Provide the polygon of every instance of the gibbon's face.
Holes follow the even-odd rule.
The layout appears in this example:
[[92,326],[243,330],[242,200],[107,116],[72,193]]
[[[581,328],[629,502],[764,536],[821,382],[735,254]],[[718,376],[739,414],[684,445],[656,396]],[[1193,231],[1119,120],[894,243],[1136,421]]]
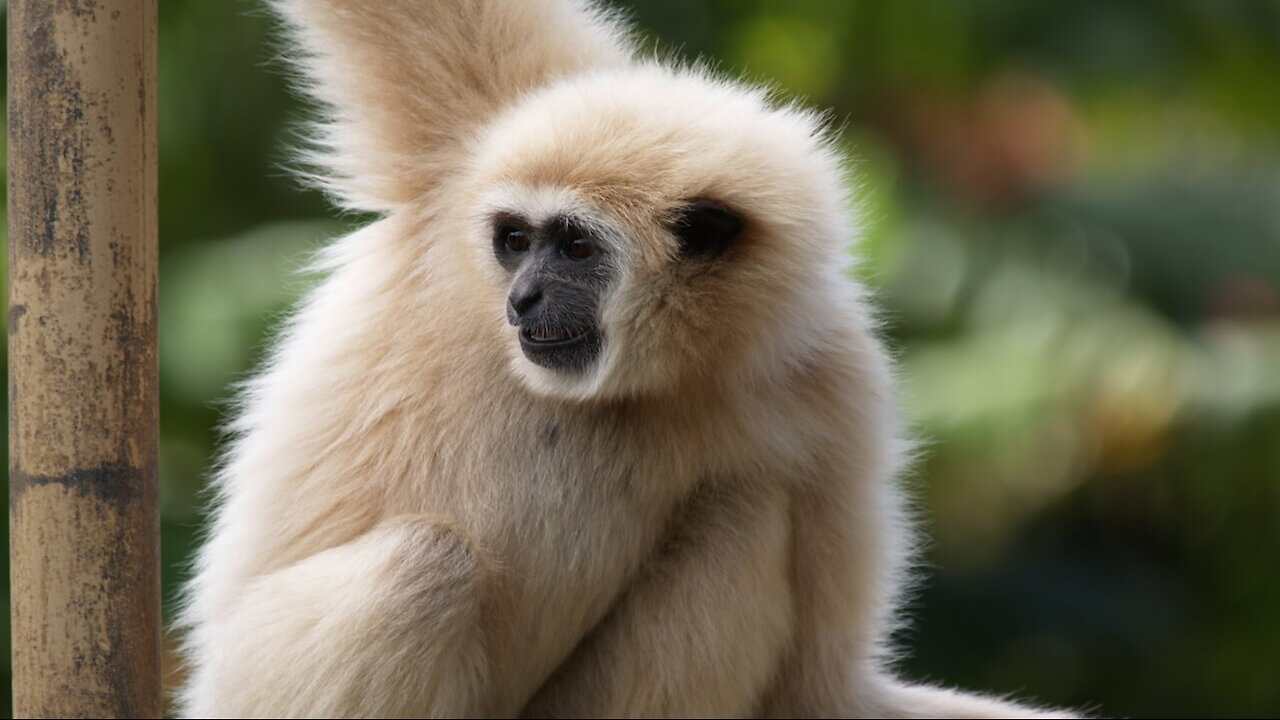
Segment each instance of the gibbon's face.
[[[588,219],[566,213],[535,219],[510,210],[492,215],[494,257],[512,277],[506,303],[506,318],[516,330],[521,350],[527,361],[551,371],[571,376],[588,372],[599,359],[606,335],[599,312],[619,274],[617,265],[609,261],[614,251],[607,232],[599,232]],[[681,257],[690,261],[712,259],[722,254],[739,234],[743,221],[734,211],[710,200],[692,200],[679,210],[670,228],[679,240]]]
[[513,371],[534,391],[562,398],[581,399],[691,392],[750,380],[801,357],[812,344],[845,268],[843,242],[847,236],[840,168],[809,114],[770,105],[763,95],[688,72],[641,67],[576,78],[536,93],[511,108],[480,134],[466,194],[472,203],[469,235],[474,259],[490,282],[487,301],[507,340]]
[[603,345],[603,333],[599,318],[599,307],[613,273],[608,261],[606,244],[597,239],[594,232],[570,216],[554,216],[537,220],[514,213],[501,213],[493,217],[493,250],[497,262],[512,275],[506,303],[506,319],[516,330],[522,353],[528,361],[554,372],[573,374],[585,372],[597,360]]

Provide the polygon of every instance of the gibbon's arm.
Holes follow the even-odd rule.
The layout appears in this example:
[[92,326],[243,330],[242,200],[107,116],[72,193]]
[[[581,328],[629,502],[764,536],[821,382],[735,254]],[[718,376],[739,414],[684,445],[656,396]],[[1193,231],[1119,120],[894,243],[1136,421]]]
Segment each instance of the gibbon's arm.
[[718,487],[706,487],[696,495],[680,525],[633,586],[524,709],[524,717],[747,717],[753,712],[790,639],[792,616],[791,586],[788,581],[790,514],[786,494],[781,488]]
[[388,213],[424,196],[457,170],[473,132],[509,102],[556,77],[629,60],[631,48],[621,24],[583,0],[266,0],[286,23],[294,44],[289,55],[304,77],[302,87],[325,109],[325,119],[316,130],[312,151],[302,156],[314,169],[312,180],[323,187],[346,209]]
[[386,521],[354,541],[327,550],[254,581],[229,615],[210,625],[212,645],[208,663],[184,696],[186,716],[194,717],[460,717],[486,714],[487,659],[484,653],[479,599],[483,573],[475,547],[458,531],[446,523],[420,516],[404,516]]

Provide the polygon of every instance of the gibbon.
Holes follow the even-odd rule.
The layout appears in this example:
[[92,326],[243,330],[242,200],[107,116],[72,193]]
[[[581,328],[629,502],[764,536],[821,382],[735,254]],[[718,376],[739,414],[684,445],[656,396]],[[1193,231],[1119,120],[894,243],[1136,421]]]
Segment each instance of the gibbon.
[[214,483],[219,497],[180,621],[190,678],[179,692],[180,712],[197,717],[651,716],[938,717],[1063,716],[982,696],[905,683],[891,674],[888,640],[912,545],[896,477],[905,456],[889,363],[863,293],[848,273],[850,223],[842,161],[821,116],[701,69],[641,57],[617,17],[589,2],[568,0],[270,0],[289,31],[306,88],[327,113],[306,160],[339,206],[379,217],[326,249],[318,265],[328,274],[289,321],[264,369],[248,383],[230,426],[234,436]]

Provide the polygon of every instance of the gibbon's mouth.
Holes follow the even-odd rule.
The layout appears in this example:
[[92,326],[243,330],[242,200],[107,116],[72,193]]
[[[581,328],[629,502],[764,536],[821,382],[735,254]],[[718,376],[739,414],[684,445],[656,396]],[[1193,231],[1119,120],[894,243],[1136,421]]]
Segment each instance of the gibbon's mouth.
[[559,328],[524,326],[519,330],[519,340],[524,356],[532,363],[551,370],[563,372],[579,372],[584,370],[596,359],[603,345],[602,337],[598,328],[592,327],[581,331]]
[[542,350],[549,350],[566,349],[577,345],[586,340],[591,331],[587,330],[576,334],[572,331],[561,328],[533,327],[526,326],[521,328],[519,335],[521,344],[526,347],[532,347]]

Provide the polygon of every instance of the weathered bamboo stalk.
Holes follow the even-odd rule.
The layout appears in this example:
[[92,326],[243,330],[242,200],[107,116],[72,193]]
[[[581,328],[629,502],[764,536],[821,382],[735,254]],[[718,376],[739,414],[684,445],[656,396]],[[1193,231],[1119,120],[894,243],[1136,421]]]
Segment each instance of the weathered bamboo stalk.
[[8,34],[9,140],[9,404],[12,625],[15,715],[22,717],[157,717],[161,714],[159,540],[157,489],[158,411],[156,333],[157,220],[156,211],[156,0],[10,0]]

